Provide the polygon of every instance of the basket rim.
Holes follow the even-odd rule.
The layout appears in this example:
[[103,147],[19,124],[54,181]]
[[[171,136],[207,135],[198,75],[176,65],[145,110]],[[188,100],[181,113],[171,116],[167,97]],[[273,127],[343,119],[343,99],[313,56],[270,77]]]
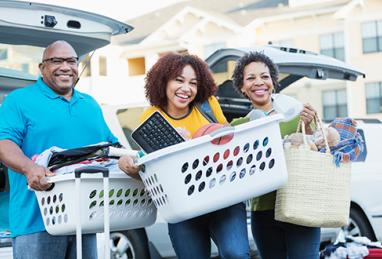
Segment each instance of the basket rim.
[[[75,176],[73,171],[70,173],[64,174],[47,177],[47,181],[48,183],[52,183],[75,180]],[[135,179],[129,176],[120,170],[116,170],[118,171],[110,171],[109,176],[108,178],[111,179],[115,178],[120,179],[131,179],[135,180]],[[81,176],[81,180],[84,179],[102,179],[103,177],[101,173],[97,173],[93,174],[84,174]]]
[[[176,152],[182,151],[186,149],[200,145],[211,141],[216,137],[211,137],[210,135],[206,135],[193,139],[164,148],[145,155],[137,160],[137,164],[140,165],[158,159]],[[257,127],[277,121],[280,121],[285,117],[281,114],[269,115],[271,116],[264,117],[245,123],[232,127],[234,129],[233,133],[240,133],[238,132],[249,130],[255,127]]]

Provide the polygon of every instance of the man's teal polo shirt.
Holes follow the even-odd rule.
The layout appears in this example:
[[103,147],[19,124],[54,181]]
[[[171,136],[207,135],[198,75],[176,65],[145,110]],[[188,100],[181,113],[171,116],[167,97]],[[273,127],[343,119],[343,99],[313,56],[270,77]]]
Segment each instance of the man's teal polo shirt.
[[[6,98],[0,109],[0,139],[9,139],[16,143],[23,151],[26,156],[30,158],[53,146],[64,148],[74,148],[106,141],[114,143],[118,141],[109,129],[103,117],[102,110],[94,99],[88,95],[75,90],[70,101],[57,94],[39,78],[35,84],[11,92]],[[45,229],[34,192],[27,189],[26,177],[22,174],[9,170],[10,192],[9,224],[13,236],[39,232]]]

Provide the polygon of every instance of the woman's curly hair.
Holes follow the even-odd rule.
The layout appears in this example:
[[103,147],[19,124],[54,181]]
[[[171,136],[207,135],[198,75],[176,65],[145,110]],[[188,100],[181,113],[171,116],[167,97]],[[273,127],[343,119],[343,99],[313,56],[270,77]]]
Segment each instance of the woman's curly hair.
[[237,60],[234,71],[232,77],[234,88],[241,94],[242,94],[241,89],[243,85],[243,77],[245,67],[249,64],[253,62],[259,62],[265,64],[268,68],[270,72],[270,75],[275,89],[276,91],[279,85],[278,80],[279,71],[277,66],[268,56],[261,52],[249,52]]
[[198,57],[194,55],[173,53],[169,53],[158,60],[149,71],[145,79],[145,94],[147,98],[152,106],[157,106],[163,109],[167,108],[167,98],[166,93],[167,83],[172,80],[181,75],[183,69],[186,65],[190,65],[195,71],[197,82],[197,94],[191,105],[195,103],[201,103],[205,101],[216,92],[217,88],[211,73],[206,63]]

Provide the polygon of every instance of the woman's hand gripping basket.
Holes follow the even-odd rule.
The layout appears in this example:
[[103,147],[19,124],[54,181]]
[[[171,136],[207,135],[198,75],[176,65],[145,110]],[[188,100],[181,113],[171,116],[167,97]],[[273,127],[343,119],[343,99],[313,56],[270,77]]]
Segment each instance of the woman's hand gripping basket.
[[[156,219],[156,209],[142,182],[135,180],[119,170],[116,165],[110,169],[108,191],[104,192],[103,179],[101,174],[84,174],[81,179],[80,186],[77,193],[75,186],[75,177],[74,173],[59,175],[49,178],[49,182],[54,183],[54,188],[49,191],[35,191],[40,209],[46,229],[51,235],[67,235],[76,233],[76,224],[79,219],[82,233],[95,233],[104,231],[104,201],[108,195],[109,206],[110,231],[133,229],[146,226],[153,224]],[[75,203],[79,201],[80,210],[79,214]]]
[[[297,148],[285,149],[285,155],[288,172],[288,183],[277,191],[275,210],[275,220],[311,227],[340,227],[346,225],[349,217],[350,203],[350,163],[343,163],[338,167],[335,165],[333,157],[330,153],[329,145],[323,132],[326,149],[325,153],[310,150],[305,132],[305,128],[301,120],[302,125],[304,145]],[[316,117],[317,126],[322,130],[321,121]]]
[[[143,165],[140,175],[155,204],[163,217],[170,223],[175,223],[220,209],[243,201],[255,196],[261,195],[276,189],[286,182],[287,178],[286,168],[278,122],[282,119],[282,115],[274,115],[237,126],[224,128],[207,135],[153,152],[139,159],[138,163]],[[228,143],[216,145],[211,141],[228,134],[234,134],[233,138]]]

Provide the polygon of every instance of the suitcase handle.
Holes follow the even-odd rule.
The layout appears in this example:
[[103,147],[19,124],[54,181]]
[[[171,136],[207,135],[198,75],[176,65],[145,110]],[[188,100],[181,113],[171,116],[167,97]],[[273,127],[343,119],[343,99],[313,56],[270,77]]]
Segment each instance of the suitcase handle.
[[[109,195],[107,195],[109,191],[109,169],[101,166],[83,166],[85,167],[78,168],[74,170],[75,178],[75,185],[76,193],[79,197],[80,191],[80,181],[82,173],[88,173],[92,174],[97,173],[102,173],[103,177],[104,191],[106,194],[104,197],[104,204],[105,202],[104,211],[104,225],[105,239],[110,241],[110,235],[109,202]],[[82,242],[81,219],[81,212],[80,199],[76,199],[77,220],[76,225],[76,235],[77,257],[78,259],[82,259]],[[110,258],[110,252],[109,243],[105,240],[105,258]]]
[[109,177],[109,172],[108,168],[107,168],[100,166],[86,166],[84,167],[78,168],[74,170],[75,176],[75,178],[80,178],[82,173],[102,173],[104,178],[107,177]]

